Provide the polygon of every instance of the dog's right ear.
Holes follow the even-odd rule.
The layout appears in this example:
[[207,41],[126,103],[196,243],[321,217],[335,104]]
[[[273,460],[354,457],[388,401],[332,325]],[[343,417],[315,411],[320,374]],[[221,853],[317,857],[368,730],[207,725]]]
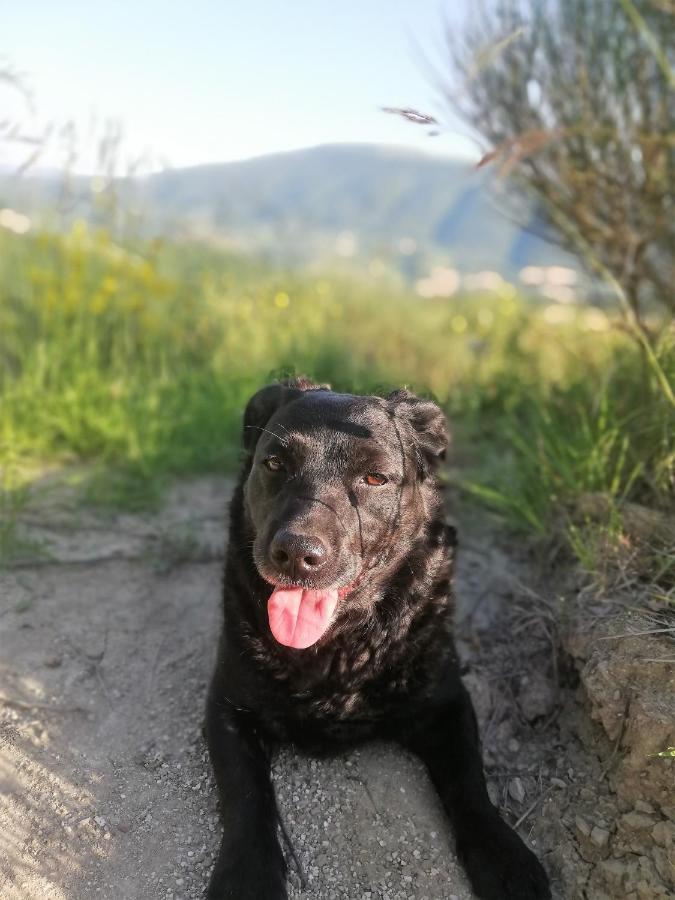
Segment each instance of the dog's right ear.
[[420,398],[405,389],[392,392],[386,399],[395,413],[408,422],[411,427],[423,464],[422,473],[436,469],[439,463],[444,457],[450,441],[446,419],[440,407],[433,401]]
[[249,401],[245,409],[243,427],[243,446],[248,454],[253,455],[258,440],[267,423],[277,410],[306,391],[313,390],[330,390],[330,386],[325,384],[321,385],[316,384],[304,375],[265,386],[256,393]]

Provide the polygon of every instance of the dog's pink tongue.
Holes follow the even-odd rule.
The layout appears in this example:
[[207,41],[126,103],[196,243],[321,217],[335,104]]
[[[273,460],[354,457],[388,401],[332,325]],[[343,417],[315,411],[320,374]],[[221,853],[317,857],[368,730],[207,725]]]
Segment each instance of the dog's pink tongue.
[[286,646],[298,649],[304,649],[316,643],[329,627],[338,599],[338,590],[310,590],[299,587],[276,588],[268,600],[268,616],[270,628],[277,641]]

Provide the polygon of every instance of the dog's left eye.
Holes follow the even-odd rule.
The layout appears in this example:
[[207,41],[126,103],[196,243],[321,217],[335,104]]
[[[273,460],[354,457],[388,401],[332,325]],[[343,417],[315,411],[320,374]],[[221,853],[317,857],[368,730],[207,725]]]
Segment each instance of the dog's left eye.
[[265,459],[263,463],[268,470],[272,472],[278,472],[283,471],[284,467],[283,464],[279,458],[274,456],[272,456]]
[[364,481],[370,486],[381,486],[387,483],[388,479],[382,474],[372,472],[374,473],[369,473],[364,476]]

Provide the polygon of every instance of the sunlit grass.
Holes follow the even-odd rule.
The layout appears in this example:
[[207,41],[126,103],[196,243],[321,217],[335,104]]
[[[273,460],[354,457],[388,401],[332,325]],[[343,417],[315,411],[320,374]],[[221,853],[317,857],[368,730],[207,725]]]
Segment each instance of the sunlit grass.
[[[231,470],[237,461],[242,408],[258,386],[281,374],[306,373],[341,390],[380,392],[404,385],[434,396],[446,407],[460,437],[460,451],[469,464],[464,485],[532,531],[545,533],[552,513],[589,490],[666,507],[672,491],[675,455],[673,415],[631,339],[613,326],[611,314],[591,307],[527,302],[508,284],[500,292],[440,299],[422,299],[381,283],[278,272],[208,248],[150,243],[131,249],[117,244],[105,233],[77,224],[69,234],[0,235],[0,466],[12,460],[87,460],[95,465],[86,493],[90,500],[108,505],[139,508],[158,502],[167,479],[178,474]],[[669,378],[675,379],[673,339],[665,334],[657,353]]]
[[[582,364],[543,396],[518,397],[517,411],[500,422],[504,441],[489,445],[489,463],[482,483],[475,489],[541,533],[547,527],[549,510],[569,505],[580,495],[596,492],[604,493],[618,501],[633,498],[650,505],[669,505],[673,497],[675,422],[672,409],[658,387],[648,376],[639,353],[631,347],[620,347],[608,361],[605,369],[595,373],[585,370]],[[660,353],[670,377],[675,379],[673,347]],[[510,473],[511,490],[505,487],[504,468]]]

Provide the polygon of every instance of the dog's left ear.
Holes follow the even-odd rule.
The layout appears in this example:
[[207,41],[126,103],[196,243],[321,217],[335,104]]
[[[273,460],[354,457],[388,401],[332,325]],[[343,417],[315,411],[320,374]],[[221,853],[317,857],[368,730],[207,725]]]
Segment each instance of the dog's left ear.
[[259,437],[265,426],[275,412],[282,406],[309,390],[330,390],[330,386],[325,384],[315,384],[305,376],[299,376],[265,386],[256,393],[249,401],[245,410],[243,426],[243,444],[245,449],[249,454],[253,455]]
[[427,466],[434,469],[444,457],[450,442],[450,437],[445,416],[439,406],[433,401],[420,398],[404,389],[393,392],[387,398],[390,407],[395,415],[407,421],[412,428],[416,443]]

